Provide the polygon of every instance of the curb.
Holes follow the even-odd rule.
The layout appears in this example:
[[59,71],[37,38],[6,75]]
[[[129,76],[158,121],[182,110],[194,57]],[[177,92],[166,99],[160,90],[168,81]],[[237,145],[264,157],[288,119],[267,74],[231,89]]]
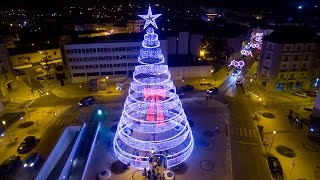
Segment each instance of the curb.
[[230,180],[231,179],[233,179],[232,165],[231,146],[231,134],[228,132],[230,132],[229,117],[229,112],[227,104],[225,104],[225,108],[228,113],[227,112],[227,116],[225,120],[227,137],[228,141],[227,139],[227,160],[229,171]]

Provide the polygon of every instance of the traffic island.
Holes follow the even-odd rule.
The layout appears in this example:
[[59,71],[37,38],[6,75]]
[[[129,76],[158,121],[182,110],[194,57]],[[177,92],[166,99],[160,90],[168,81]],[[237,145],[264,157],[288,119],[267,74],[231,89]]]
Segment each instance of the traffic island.
[[279,154],[288,158],[292,158],[296,157],[296,154],[294,150],[289,147],[282,145],[278,145],[276,148],[276,150]]

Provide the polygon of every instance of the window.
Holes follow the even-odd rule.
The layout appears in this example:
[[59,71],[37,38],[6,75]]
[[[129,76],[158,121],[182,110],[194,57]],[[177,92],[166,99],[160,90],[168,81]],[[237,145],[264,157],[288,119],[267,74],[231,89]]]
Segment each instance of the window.
[[280,79],[284,79],[284,74],[280,74]]
[[294,61],[299,61],[299,56],[295,56],[294,59]]
[[307,68],[307,64],[305,62],[302,66],[302,69],[306,69]]
[[71,49],[71,53],[74,53],[74,51],[75,50]]
[[56,52],[54,50],[54,55],[56,55]]
[[293,79],[294,77],[294,73],[290,73],[290,79]]
[[70,50],[69,49],[66,50],[68,55],[69,53],[70,55]]
[[289,47],[288,45],[286,48],[286,51],[290,51],[291,49],[290,45]]
[[309,56],[305,56],[304,60],[307,61],[309,60]]
[[283,61],[288,61],[289,60],[289,56],[284,56],[283,59]]
[[[77,53],[81,53],[81,49],[79,49],[78,48]],[[55,52],[54,55],[56,55]]]
[[93,52],[96,52],[96,48],[93,48]]
[[308,45],[307,50],[311,50],[311,45]]
[[100,48],[97,48],[97,52],[100,52]]
[[82,53],[85,53],[85,49],[82,49]]
[[297,69],[297,64],[293,64],[292,69],[295,70]]

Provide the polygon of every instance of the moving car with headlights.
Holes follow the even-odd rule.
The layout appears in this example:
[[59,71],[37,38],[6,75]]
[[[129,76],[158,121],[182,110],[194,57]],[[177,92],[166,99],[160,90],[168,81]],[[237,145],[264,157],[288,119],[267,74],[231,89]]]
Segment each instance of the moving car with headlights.
[[35,152],[31,154],[25,161],[23,167],[25,168],[32,167],[30,168],[35,168],[39,167],[39,166],[41,163],[43,159],[41,155],[39,153]]
[[87,106],[91,105],[95,103],[95,100],[93,96],[89,96],[84,98],[77,104],[80,106]]
[[20,159],[20,156],[15,155],[13,156],[12,156],[4,161],[0,166],[0,175],[3,175],[8,174],[19,168],[19,167],[22,163]]
[[242,81],[238,79],[237,81],[236,79],[236,85],[242,85]]
[[211,88],[207,90],[207,94],[218,94],[219,89],[217,88],[219,87],[213,87],[215,88]]
[[35,147],[37,143],[37,138],[36,140],[35,136],[27,136],[22,142],[20,145],[17,150],[18,154],[25,154],[29,152]]

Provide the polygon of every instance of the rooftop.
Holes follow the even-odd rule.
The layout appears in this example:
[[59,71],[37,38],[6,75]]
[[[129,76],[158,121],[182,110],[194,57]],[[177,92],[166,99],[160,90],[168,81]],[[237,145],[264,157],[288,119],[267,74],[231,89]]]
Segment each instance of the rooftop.
[[168,66],[171,67],[177,67],[194,66],[205,66],[209,65],[208,63],[197,60],[197,57],[191,55],[175,54],[168,54]]
[[[84,44],[101,43],[120,42],[142,42],[143,38],[144,40],[144,34],[146,33],[142,32],[144,33],[120,33],[111,35],[101,36],[91,37],[75,38],[69,43],[67,44]],[[167,37],[166,36],[162,34],[160,35],[159,36],[159,40],[163,40]]]
[[264,37],[263,40],[265,41],[277,43],[281,44],[296,43],[308,43],[319,42],[319,38],[317,37],[316,33],[309,29],[302,27],[279,27],[269,35]]

